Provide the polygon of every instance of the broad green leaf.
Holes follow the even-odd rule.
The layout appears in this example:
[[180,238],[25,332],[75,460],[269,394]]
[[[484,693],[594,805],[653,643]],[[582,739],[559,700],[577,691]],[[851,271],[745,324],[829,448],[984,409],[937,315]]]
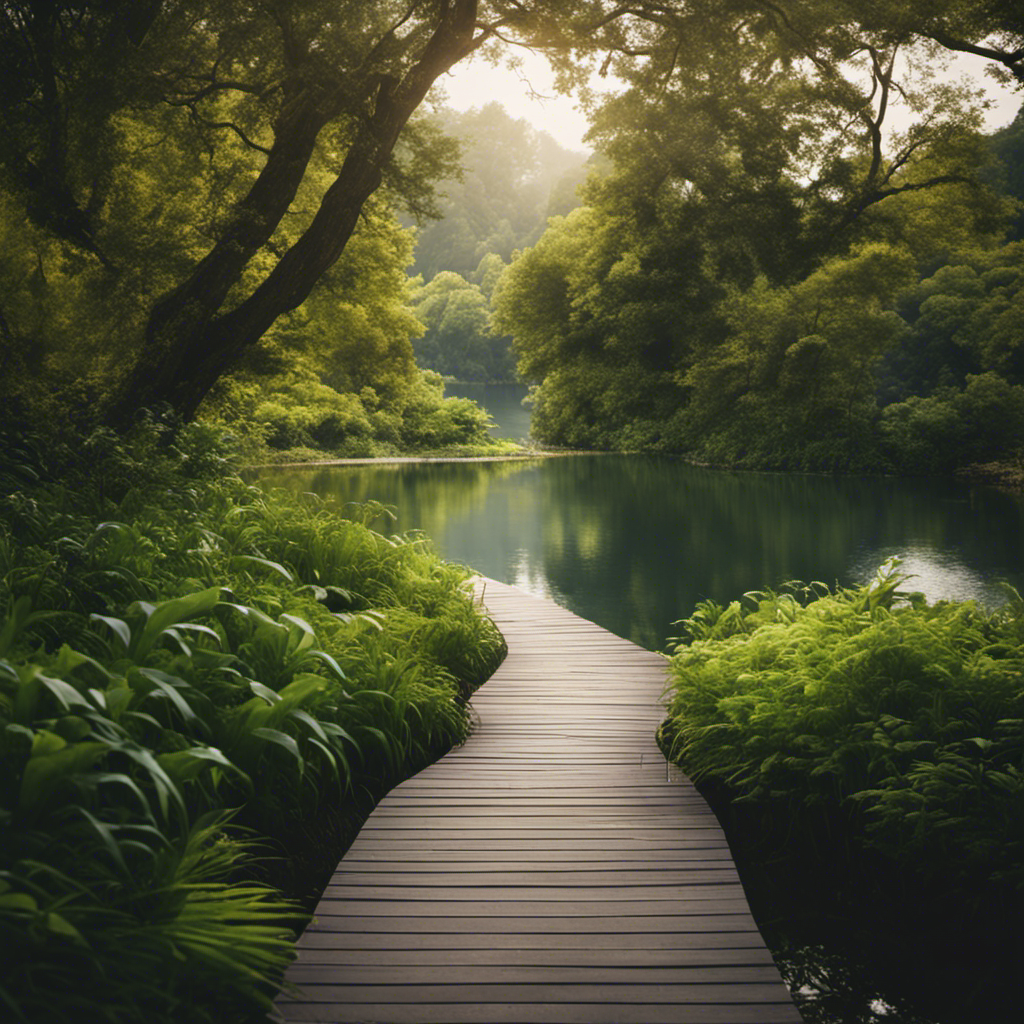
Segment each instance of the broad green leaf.
[[219,766],[248,780],[248,776],[216,748],[206,747],[194,747],[186,750],[158,755],[157,760],[171,778],[177,781],[188,781],[197,777],[204,771]]
[[152,608],[144,628],[139,636],[131,653],[138,660],[143,659],[163,632],[168,628],[178,623],[209,612],[217,605],[221,597],[221,587],[215,586],[185,596],[164,601]]
[[329,668],[336,679],[341,680],[346,679],[345,673],[334,657],[324,651],[317,649],[309,652],[308,656],[321,661]]
[[129,871],[122,852],[112,829],[110,825],[100,820],[87,809],[81,806],[77,806],[73,809],[86,819],[93,833],[99,841],[101,846],[110,856],[115,866],[125,878],[129,878]]
[[121,642],[126,652],[130,648],[131,642],[131,631],[129,625],[124,620],[117,618],[94,613],[90,615],[90,621],[96,621],[104,623],[111,629]]
[[174,628],[180,630],[186,630],[210,637],[220,648],[221,644],[221,639],[219,634],[211,628],[202,624],[182,622],[176,624]]
[[279,563],[266,558],[250,555],[238,555],[231,558],[230,562],[231,568],[238,568],[253,564],[273,571],[290,583],[294,583],[294,577],[291,572]]
[[0,913],[10,913],[14,912],[35,913],[38,909],[37,901],[30,894],[5,892],[0,894]]
[[262,698],[272,705],[280,701],[281,697],[278,693],[265,685],[255,680],[249,680],[249,687],[254,694]]
[[[41,731],[37,736],[32,755],[25,766],[19,793],[19,805],[24,809],[35,809],[41,806],[55,791],[60,782],[66,778],[88,770],[111,749],[106,743],[89,742],[66,745],[62,739],[54,734]],[[54,741],[59,741],[60,746],[56,746]]]
[[47,931],[70,939],[83,946],[88,945],[79,930],[63,916],[52,911],[46,913],[43,922]]
[[48,690],[54,697],[64,710],[68,710],[76,706],[89,708],[91,706],[84,696],[73,686],[62,680],[43,675],[41,672],[36,675],[35,680],[40,686]]
[[252,730],[252,735],[257,736],[280,747],[288,752],[295,762],[300,775],[302,774],[304,763],[300,750],[294,738],[279,730],[265,727],[259,727]]
[[[205,734],[209,731],[205,722],[197,716],[191,706],[185,699],[179,689],[186,686],[184,681],[155,669],[142,667],[137,669],[138,673],[153,683],[155,690],[172,704],[177,710],[186,724]],[[154,695],[152,690],[150,696]]]

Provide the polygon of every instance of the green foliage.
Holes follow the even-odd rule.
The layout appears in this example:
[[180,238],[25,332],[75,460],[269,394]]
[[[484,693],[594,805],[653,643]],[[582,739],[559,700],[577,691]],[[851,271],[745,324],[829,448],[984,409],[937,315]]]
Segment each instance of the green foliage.
[[[198,364],[230,334],[222,321],[217,337],[185,357],[196,322],[252,296],[299,237],[320,231],[313,216],[338,177],[345,178],[344,154],[366,127],[376,86],[365,81],[365,59],[381,74],[407,75],[439,26],[434,12],[418,9],[396,37],[392,4],[344,12],[320,3],[293,10],[242,9],[216,0],[186,4],[111,5],[83,10],[67,4],[11,4],[0,17],[3,57],[20,71],[17,84],[5,90],[2,119],[10,143],[0,160],[4,246],[4,333],[34,376],[89,378],[95,398],[107,404],[138,358],[131,402],[169,400],[189,416],[222,370],[234,368],[274,320],[297,307],[345,247],[363,209],[374,220],[373,188],[342,180],[330,198],[347,211],[331,223],[331,255],[323,238],[318,259],[307,264],[299,294],[278,303],[261,328],[242,342],[236,331],[219,372],[203,374]],[[388,209],[399,201],[418,216],[433,209],[431,179],[454,171],[453,143],[414,122],[417,100],[390,112],[396,123],[389,142],[375,152],[374,170]],[[456,61],[464,51],[442,31],[432,53]],[[163,333],[167,345],[144,345],[146,326]],[[162,318],[175,303],[172,294],[185,303],[174,325]],[[194,372],[207,379],[194,387],[185,382]],[[204,260],[201,284],[191,273]],[[260,294],[284,299],[280,287]],[[399,145],[396,135],[413,118]]]
[[879,358],[896,344],[907,326],[888,306],[914,273],[908,253],[874,243],[855,249],[848,257],[832,259],[796,286],[772,289],[762,277],[747,291],[734,291],[725,302],[724,315],[729,330],[728,339],[703,351],[683,377],[690,398],[681,419],[684,440],[698,459],[715,463],[797,469],[870,470],[883,466],[872,433],[877,415],[874,370]]
[[[512,334],[522,376],[541,382],[534,393],[533,431],[542,441],[584,447],[675,451],[710,464],[804,470],[948,472],[974,462],[1011,457],[1024,439],[1015,396],[1019,376],[1019,244],[974,253],[918,280],[920,253],[892,243],[865,242],[827,260],[795,283],[773,285],[766,276],[732,283],[708,276],[714,248],[701,252],[699,239],[673,238],[661,227],[640,231],[633,219],[606,205],[612,192],[597,190],[599,204],[553,222],[537,246],[518,257],[499,282],[494,299],[496,328]],[[880,410],[880,404],[895,393],[907,400]],[[952,391],[930,393],[941,383],[960,387]]]
[[756,802],[796,821],[814,809],[848,829],[857,850],[871,849],[969,900],[993,884],[1019,896],[1024,894],[1024,773],[1020,723],[1024,707],[1021,600],[1013,591],[1004,607],[988,613],[972,602],[926,605],[920,595],[903,593],[897,560],[888,562],[868,586],[829,593],[822,585],[749,595],[725,609],[706,602],[683,624],[688,635],[673,656],[668,719],[661,732],[668,752],[694,778],[722,786],[735,799]]
[[254,843],[288,844],[306,820],[326,814],[407,774],[467,735],[467,697],[500,660],[503,644],[493,625],[480,618],[465,587],[467,571],[442,564],[421,537],[383,536],[364,524],[380,510],[352,509],[353,519],[283,492],[266,495],[224,472],[225,452],[209,427],[150,420],[124,444],[100,433],[73,447],[25,443],[4,450],[1,471],[20,486],[0,500],[0,937],[8,950],[0,996],[12,1018],[33,1021],[123,1020],[228,1022],[270,1007],[301,914],[267,885],[248,881],[261,867]]
[[1011,384],[994,372],[968,377],[965,389],[941,388],[928,397],[914,396],[884,408],[879,428],[893,463],[908,472],[950,473],[969,464],[993,461],[1009,462],[1018,457],[1024,443],[1024,386]]
[[248,462],[270,461],[276,456],[303,461],[303,451],[313,458],[376,456],[474,445],[487,452],[497,447],[488,434],[489,419],[481,406],[466,398],[444,398],[444,384],[437,372],[412,370],[412,376],[385,399],[373,387],[365,387],[357,394],[338,392],[311,373],[293,372],[261,383],[232,380],[222,383],[216,400],[206,404],[203,420],[219,424],[237,434],[243,440]]
[[[1020,19],[1005,2],[968,10],[943,2],[925,20],[901,4],[712,4],[691,0],[670,5],[492,0],[476,5],[310,3],[241,7],[218,0],[134,5],[118,1],[103,5],[9,3],[0,14],[0,52],[20,73],[1,87],[0,117],[7,142],[0,156],[0,272],[3,400],[40,413],[126,426],[139,405],[170,404],[190,419],[223,374],[289,356],[302,344],[344,357],[314,371],[342,394],[360,394],[368,386],[389,403],[389,382],[409,381],[408,314],[380,299],[381,264],[364,243],[373,235],[381,253],[395,248],[395,231],[381,226],[398,206],[418,221],[441,212],[432,183],[447,178],[450,216],[422,233],[421,268],[427,277],[446,267],[471,278],[488,255],[505,259],[537,238],[547,214],[569,212],[581,162],[494,107],[430,120],[416,114],[432,83],[473,52],[496,60],[508,39],[543,49],[557,69],[559,89],[585,84],[595,55],[627,85],[596,114],[593,137],[618,167],[604,204],[625,218],[636,286],[651,272],[684,309],[709,282],[747,286],[761,273],[775,286],[790,285],[854,243],[915,239],[915,258],[997,236],[1006,206],[973,185],[983,147],[977,136],[978,98],[933,76],[943,48],[970,50],[982,42],[1002,77],[1020,76]],[[658,343],[640,342],[659,370],[695,342],[689,320]],[[916,118],[909,128],[890,133],[885,112],[899,99]],[[457,183],[457,145],[444,131],[466,135],[467,174]],[[717,332],[721,318],[703,301],[700,314]],[[676,241],[652,246],[648,236],[665,232]],[[372,363],[388,364],[369,382],[364,371]],[[907,72],[893,76],[897,51]]]
[[297,310],[278,321],[238,371],[222,378],[200,410],[200,418],[226,427],[242,439],[250,462],[269,461],[275,454],[311,452],[320,457],[358,457],[470,444],[486,446],[490,443],[484,412],[466,401],[445,399],[438,377],[418,369],[411,340],[423,327],[409,303],[405,270],[411,257],[411,232],[401,229],[386,213],[368,214],[363,227],[352,239],[343,257],[324,278],[324,288]]
[[429,282],[440,272],[451,271],[470,281],[482,260],[493,254],[507,263],[515,250],[533,244],[542,232],[547,216],[566,212],[579,202],[572,193],[584,176],[585,155],[564,150],[547,133],[534,130],[525,120],[512,118],[498,102],[491,102],[463,113],[443,107],[434,117],[442,132],[461,141],[461,173],[437,186],[445,194],[440,206],[441,219],[420,228],[413,272]]
[[900,345],[883,363],[881,370],[883,395],[888,402],[914,395],[928,396],[939,388],[952,386],[963,388],[967,375],[993,372],[1015,385],[1024,383],[1024,262],[1024,243],[1015,242],[993,250],[974,250],[959,254],[900,296],[899,310],[912,327]]
[[[995,133],[991,139],[991,144],[998,163],[994,173],[997,185],[1020,204],[1024,204],[1024,133],[1024,105],[1013,122],[1005,128]],[[1019,241],[1024,239],[1024,206],[1019,206],[1015,224],[1011,232],[1011,238]]]
[[[990,174],[988,150],[978,133],[978,97],[934,78],[935,48],[895,43],[900,34],[924,30],[889,7],[868,17],[850,7],[805,5],[775,10],[685,4],[660,28],[651,27],[640,61],[628,53],[610,55],[609,64],[629,85],[596,108],[591,136],[613,167],[584,188],[585,207],[552,222],[537,244],[514,260],[495,293],[497,328],[512,335],[522,377],[537,384],[533,430],[541,441],[572,446],[680,452],[701,463],[800,470],[884,471],[893,468],[893,446],[879,429],[880,406],[919,393],[919,379],[949,373],[962,388],[967,373],[995,372],[1016,384],[1016,303],[1010,253],[995,257],[1015,205],[981,180]],[[940,343],[925,322],[944,311],[935,300],[916,317],[914,290],[943,287],[942,266],[977,263],[985,290]],[[888,112],[898,96],[918,115],[917,123],[897,131]],[[958,465],[980,457],[971,443],[950,459]],[[904,64],[897,75],[891,62],[898,44]]]
[[[481,287],[452,272],[439,272],[428,284],[414,287],[409,297],[412,309],[425,328],[424,337],[413,343],[418,365],[461,381],[490,383],[514,380],[515,370],[509,338],[496,336],[491,332],[489,304]],[[484,270],[493,288],[500,271]]]

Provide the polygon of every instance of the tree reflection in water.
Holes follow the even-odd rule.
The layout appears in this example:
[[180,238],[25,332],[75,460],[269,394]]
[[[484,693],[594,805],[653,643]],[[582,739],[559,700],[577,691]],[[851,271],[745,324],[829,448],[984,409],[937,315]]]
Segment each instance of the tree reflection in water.
[[725,603],[749,591],[795,579],[850,584],[866,581],[885,558],[896,553],[909,558],[905,568],[919,577],[911,582],[931,599],[974,597],[990,603],[998,600],[998,578],[1022,586],[1022,500],[1001,491],[945,481],[730,472],[696,468],[662,456],[586,455],[522,461],[401,464],[264,471],[265,482],[316,493],[340,502],[375,499],[398,506],[397,530],[423,529],[447,559],[468,564],[487,575],[552,598],[581,615],[649,649],[662,649],[675,621],[690,614],[698,600],[709,598]]

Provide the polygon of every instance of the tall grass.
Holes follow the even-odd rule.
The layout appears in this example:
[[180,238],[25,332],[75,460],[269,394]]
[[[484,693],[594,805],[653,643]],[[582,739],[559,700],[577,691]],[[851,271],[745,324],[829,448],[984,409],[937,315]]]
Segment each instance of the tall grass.
[[380,510],[363,509],[344,519],[312,499],[262,493],[226,471],[224,448],[203,428],[180,429],[151,420],[125,443],[105,434],[85,439],[79,452],[24,441],[0,452],[0,473],[8,489],[0,498],[0,938],[8,951],[0,984],[4,1016],[18,1021],[232,1021],[269,1007],[302,917],[297,905],[254,878],[267,875],[267,851],[284,858],[311,823],[343,813],[465,737],[469,718],[464,702],[504,654],[501,636],[473,607],[464,570],[444,565],[421,537],[384,536],[360,521]]

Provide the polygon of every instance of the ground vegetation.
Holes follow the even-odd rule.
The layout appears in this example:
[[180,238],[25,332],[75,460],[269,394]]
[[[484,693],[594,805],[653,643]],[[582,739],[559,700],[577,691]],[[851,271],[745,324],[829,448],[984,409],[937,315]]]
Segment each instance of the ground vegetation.
[[27,1022],[134,1021],[244,1021],[271,1004],[297,934],[360,820],[384,791],[467,736],[469,696],[501,660],[504,641],[473,604],[465,569],[442,563],[420,536],[388,535],[388,511],[377,503],[343,508],[282,492],[263,492],[229,472],[217,430],[203,424],[182,428],[150,418],[125,440],[97,431],[73,445],[5,435],[0,464],[0,932],[5,950],[0,996],[4,1019]]
[[[784,952],[799,944],[845,950],[853,963],[866,964],[891,1004],[900,1007],[906,994],[930,1021],[1013,1020],[1019,1008],[1019,989],[1010,966],[1021,954],[1018,928],[1024,893],[1021,644],[1023,602],[1012,590],[1003,606],[989,611],[970,601],[926,603],[892,561],[865,587],[833,590],[822,584],[788,584],[775,591],[751,593],[724,606],[703,601],[686,621],[672,660],[668,716],[660,735],[667,753],[708,793],[751,865],[774,946]],[[853,1005],[810,978],[809,1020],[847,1019]]]

